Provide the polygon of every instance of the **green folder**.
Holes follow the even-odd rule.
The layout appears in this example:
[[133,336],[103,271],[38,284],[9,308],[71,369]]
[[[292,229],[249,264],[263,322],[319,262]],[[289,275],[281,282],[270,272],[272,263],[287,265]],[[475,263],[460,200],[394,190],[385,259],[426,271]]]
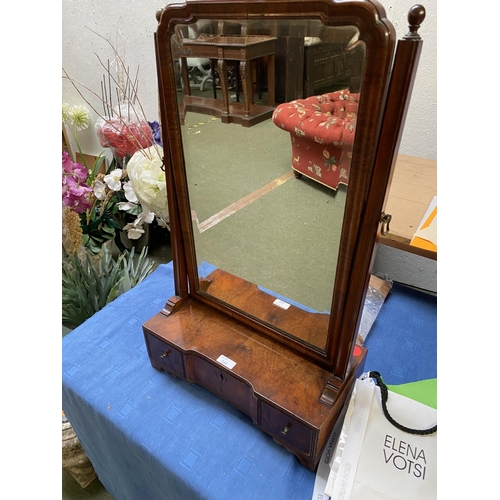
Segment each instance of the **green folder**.
[[387,385],[388,390],[399,394],[414,400],[431,407],[437,409],[437,378],[398,385]]

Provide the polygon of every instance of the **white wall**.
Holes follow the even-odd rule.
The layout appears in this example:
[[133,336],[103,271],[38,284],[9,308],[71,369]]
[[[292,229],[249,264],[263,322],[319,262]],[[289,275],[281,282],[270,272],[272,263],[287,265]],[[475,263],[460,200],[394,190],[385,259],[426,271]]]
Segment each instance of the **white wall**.
[[[100,94],[100,82],[105,72],[96,56],[96,52],[105,64],[113,59],[113,53],[109,45],[86,27],[108,38],[125,58],[126,65],[130,67],[130,72],[134,74],[140,64],[139,81],[139,97],[149,121],[158,119],[157,86],[153,39],[157,23],[155,15],[157,9],[172,2],[165,0],[142,0],[133,2],[120,0],[62,0],[62,65],[70,76]],[[420,62],[399,153],[437,160],[437,17],[436,0],[421,0],[426,9],[426,18],[419,31],[424,41]],[[379,244],[372,272],[388,275],[391,279],[436,292],[437,270],[435,261],[420,258]],[[416,0],[382,0],[388,17],[395,26],[398,40],[408,32],[407,14],[410,7],[415,4]],[[85,153],[98,154],[103,151],[92,129],[80,133],[80,142]],[[70,104],[83,104],[82,99],[67,81],[62,82],[62,100]],[[101,113],[102,106],[99,99],[89,96],[91,102]],[[97,117],[91,110],[93,124]]]
[[[424,42],[399,152],[403,154],[437,160],[437,11],[436,0],[422,0],[422,4],[426,9],[426,17],[419,30]],[[372,273],[388,276],[390,279],[426,290],[437,292],[437,262],[380,244],[377,247]],[[395,26],[398,38],[404,36],[408,30],[407,15],[409,8],[418,2],[411,0],[390,0],[382,2],[386,10],[387,16]]]
[[409,8],[417,3],[422,3],[426,10],[426,17],[419,31],[424,41],[413,92],[400,148],[400,153],[408,155],[437,160],[437,9],[436,0],[422,0],[418,2],[414,0],[382,0],[388,17],[395,27],[399,39],[408,32],[407,16]]
[[437,261],[433,260],[380,244],[378,244],[372,269],[372,274],[386,277],[393,281],[401,283],[432,292],[437,293]]
[[[150,121],[157,119],[157,87],[153,37],[157,24],[155,14],[157,9],[172,2],[165,0],[142,0],[133,2],[120,0],[62,0],[62,66],[74,80],[78,81],[100,94],[100,83],[105,71],[100,65],[96,52],[105,64],[114,58],[110,46],[87,28],[91,29],[110,40],[125,57],[126,64],[134,74],[139,64],[139,98]],[[436,70],[437,37],[436,30],[436,0],[422,0],[427,12],[427,16],[420,30],[424,43],[418,72],[400,150],[404,154],[433,159],[437,159],[436,121],[436,103],[437,99]],[[398,39],[408,32],[407,13],[410,7],[415,4],[415,0],[382,0],[387,15],[396,28]],[[81,133],[81,142],[85,153],[98,154],[103,151],[91,129]],[[84,104],[76,91],[67,81],[63,81],[62,90],[63,101],[72,104]],[[102,106],[98,99],[86,93],[88,98],[98,111],[102,113]],[[91,111],[94,123],[97,116]]]
[[[158,119],[157,83],[153,36],[157,25],[155,14],[157,9],[171,3],[164,0],[140,0],[134,1],[112,0],[62,0],[62,66],[72,79],[81,83],[100,95],[101,83],[105,70],[100,64],[96,53],[106,65],[114,60],[114,54],[109,44],[91,31],[92,30],[111,41],[125,61],[125,65],[129,67],[133,80],[139,65],[139,76],[138,95],[148,120],[152,121]],[[83,151],[89,154],[99,154],[103,151],[93,131],[89,128],[79,135]],[[62,88],[62,101],[71,104],[80,104],[87,106],[70,83],[63,79]],[[83,90],[84,94],[97,110],[103,114],[102,104],[98,98]],[[97,114],[90,109],[93,124],[97,118]]]

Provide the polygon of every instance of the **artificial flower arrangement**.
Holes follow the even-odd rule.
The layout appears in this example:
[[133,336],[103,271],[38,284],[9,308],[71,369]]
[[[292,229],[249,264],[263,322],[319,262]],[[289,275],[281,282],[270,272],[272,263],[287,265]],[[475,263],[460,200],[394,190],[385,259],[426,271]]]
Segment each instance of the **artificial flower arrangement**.
[[[98,172],[104,158],[101,154],[91,169],[73,160],[65,150],[62,154],[62,197],[64,205],[80,215],[83,244],[94,253],[98,253],[105,242],[114,238],[117,231],[125,231],[129,239],[134,240],[138,239],[145,233],[144,224],[151,224],[155,219],[161,227],[168,227],[168,213],[165,176],[162,166],[163,149],[160,145],[150,143],[149,147],[134,151],[128,146],[128,154],[133,153],[126,163],[126,168],[117,167],[117,163],[114,159],[105,174]],[[66,121],[71,123],[73,107],[65,112]],[[124,215],[135,216],[134,220],[127,222]],[[78,112],[81,113],[83,107],[77,106]],[[124,163],[123,157],[120,164]]]
[[104,243],[109,241],[122,242],[124,234],[132,242],[139,239],[145,232],[144,228],[155,221],[159,226],[168,227],[168,212],[160,128],[159,122],[147,122],[137,98],[137,79],[133,85],[122,60],[114,49],[116,60],[113,64],[119,75],[117,80],[109,72],[104,81],[116,83],[117,107],[106,101],[112,95],[110,87],[102,98],[104,116],[99,114],[79,90],[82,85],[72,80],[63,69],[65,78],[71,82],[88,105],[99,116],[94,129],[102,147],[113,154],[101,154],[91,165],[87,164],[89,157],[82,153],[77,133],[90,127],[90,116],[87,107],[63,105],[63,123],[71,133],[80,155],[73,159],[67,151],[62,153],[62,313],[63,324],[73,328],[80,324],[118,296],[135,286],[154,270],[154,262],[147,257],[148,247],[144,245],[139,254],[133,253],[140,247],[126,246],[118,255]]
[[[144,233],[143,224],[153,222],[156,214],[140,201],[136,193],[141,197],[153,194],[153,205],[157,213],[166,219],[168,211],[161,211],[166,200],[165,193],[162,189],[161,168],[162,147],[152,146],[146,150],[138,150],[133,154],[132,171],[139,182],[135,188],[125,169],[117,167],[114,159],[105,173],[99,171],[104,158],[101,154],[92,167],[88,168],[75,133],[89,126],[88,112],[81,106],[63,107],[63,119],[74,135],[83,164],[74,161],[65,150],[62,154],[62,196],[63,200],[62,227],[63,258],[62,263],[62,323],[71,328],[78,326],[110,302],[145,279],[154,269],[154,262],[147,257],[148,248],[144,247],[138,256],[134,252],[134,247],[129,251],[125,250],[117,257],[103,244],[114,239],[117,231],[125,231],[130,239],[137,239]],[[121,214],[136,214],[135,221],[124,226]],[[155,205],[155,192],[161,199]],[[154,171],[157,177],[151,176]]]
[[[76,133],[89,127],[90,121],[88,110],[80,105],[73,106],[63,105],[63,121],[70,130],[84,164],[76,163],[64,150],[62,158],[62,189],[63,205],[79,216],[82,243],[94,253],[98,253],[105,242],[114,238],[118,231],[124,231],[130,240],[137,240],[145,233],[144,225],[156,221],[160,227],[168,227],[168,214],[165,175],[163,168],[163,152],[160,135],[160,126],[157,121],[151,122],[138,116],[145,115],[137,98],[137,82],[132,82],[122,60],[110,43],[115,53],[116,63],[121,69],[122,80],[113,78],[119,98],[117,107],[107,102],[104,95],[100,98],[104,104],[105,116],[97,112],[79,90],[78,84],[65,73],[65,78],[69,80],[98,116],[95,131],[102,147],[111,148],[113,159],[104,174],[99,170],[105,159],[104,153],[100,155],[93,166],[86,165]],[[112,81],[109,72],[104,81]],[[111,88],[106,94],[111,96]],[[73,236],[72,241],[78,240]]]

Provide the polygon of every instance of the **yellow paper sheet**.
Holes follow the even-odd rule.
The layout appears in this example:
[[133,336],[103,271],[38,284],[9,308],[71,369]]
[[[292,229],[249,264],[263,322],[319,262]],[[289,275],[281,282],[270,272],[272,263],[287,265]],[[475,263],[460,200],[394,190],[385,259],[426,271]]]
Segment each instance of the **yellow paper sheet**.
[[437,196],[434,196],[418,228],[411,241],[410,245],[437,252]]

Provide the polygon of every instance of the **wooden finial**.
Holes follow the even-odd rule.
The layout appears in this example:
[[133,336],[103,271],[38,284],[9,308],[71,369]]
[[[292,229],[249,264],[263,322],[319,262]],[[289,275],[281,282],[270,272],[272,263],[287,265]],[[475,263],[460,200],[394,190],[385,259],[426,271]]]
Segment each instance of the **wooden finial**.
[[420,35],[418,34],[418,30],[422,22],[424,21],[426,13],[425,8],[420,4],[416,4],[409,9],[408,15],[409,31],[404,37],[405,39],[412,38],[420,39]]
[[159,23],[164,9],[162,8],[161,8],[156,11],[156,18],[158,22]]

